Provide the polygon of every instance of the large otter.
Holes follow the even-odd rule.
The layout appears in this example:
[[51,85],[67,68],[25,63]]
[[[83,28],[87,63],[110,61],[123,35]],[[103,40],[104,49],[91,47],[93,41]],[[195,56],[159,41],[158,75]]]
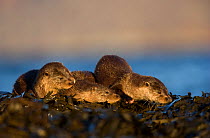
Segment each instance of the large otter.
[[172,98],[168,95],[168,91],[164,84],[159,80],[156,78],[149,76],[145,76],[132,72],[132,70],[128,63],[122,58],[118,56],[114,55],[104,55],[99,61],[96,66],[95,70],[96,82],[102,84],[118,91],[120,90],[121,91],[135,100],[148,100],[160,103],[167,103],[172,101]]
[[70,88],[74,85],[75,81],[70,71],[62,64],[58,62],[52,62],[45,65],[39,70],[33,70],[26,73],[20,76],[17,80],[14,85],[13,94],[15,95],[19,95],[25,91],[26,92],[32,91],[37,97],[42,98],[49,92],[51,91],[53,95],[57,93],[59,89],[66,89]]

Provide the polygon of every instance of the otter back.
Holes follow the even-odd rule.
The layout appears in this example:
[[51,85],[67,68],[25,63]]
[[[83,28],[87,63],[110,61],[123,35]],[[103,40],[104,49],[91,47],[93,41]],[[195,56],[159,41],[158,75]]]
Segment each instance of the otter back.
[[105,55],[99,60],[96,66],[94,73],[95,74],[97,83],[102,84],[105,86],[109,87],[111,85],[122,76],[127,73],[131,73],[132,71],[132,69],[128,63],[122,58],[118,56],[114,55]]
[[14,96],[19,95],[20,95],[24,92],[29,92],[27,91],[32,90],[33,84],[37,75],[39,70],[31,70],[21,75],[16,81],[13,87],[14,87],[13,90],[13,92],[12,92]]

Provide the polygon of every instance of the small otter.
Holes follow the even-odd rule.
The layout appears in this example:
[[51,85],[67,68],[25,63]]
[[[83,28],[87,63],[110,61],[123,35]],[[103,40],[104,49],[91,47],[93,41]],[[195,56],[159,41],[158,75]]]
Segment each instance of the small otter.
[[56,94],[58,91],[58,89],[66,89],[70,88],[74,85],[75,81],[71,73],[62,63],[56,62],[52,62],[45,65],[39,70],[33,70],[26,73],[20,76],[17,80],[14,85],[13,94],[15,95],[19,95],[25,91],[25,92],[29,92],[32,91],[35,95],[36,96],[40,98],[44,98],[44,96],[46,96],[48,92],[52,91],[53,92],[52,95]]
[[89,71],[73,71],[71,72],[73,76],[76,80],[84,80],[89,81],[95,83],[95,78],[94,73],[93,73]]
[[111,104],[116,102],[120,100],[120,96],[119,95],[114,93],[114,91],[102,85],[94,83],[89,81],[83,80],[76,80],[76,82],[70,89],[64,90],[60,93],[63,95],[72,96],[79,101],[97,102],[106,102],[111,103]]
[[149,76],[145,76],[134,73],[128,63],[122,58],[118,56],[114,55],[104,55],[99,61],[96,66],[95,70],[96,82],[109,87],[118,91],[121,91],[126,95],[134,99],[135,100],[148,100],[160,103],[167,103],[172,101],[172,98],[168,95],[168,91],[164,84],[159,80],[156,78]]

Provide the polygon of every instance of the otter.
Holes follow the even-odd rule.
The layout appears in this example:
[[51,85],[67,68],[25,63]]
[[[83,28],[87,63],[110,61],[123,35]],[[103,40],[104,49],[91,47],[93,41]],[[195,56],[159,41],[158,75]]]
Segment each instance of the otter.
[[14,95],[19,95],[23,93],[24,92],[32,92],[36,97],[43,98],[47,95],[48,92],[52,92],[52,96],[53,95],[57,93],[59,89],[66,89],[70,88],[75,84],[75,80],[71,73],[62,63],[58,62],[50,62],[52,63],[48,63],[45,65],[39,70],[32,70],[20,76],[16,81],[14,85],[13,94]]
[[114,90],[119,91],[135,100],[146,100],[153,101],[159,103],[168,103],[172,101],[172,98],[168,95],[168,91],[164,84],[158,79],[154,77],[141,75],[133,72],[131,67],[130,66],[124,59],[118,56],[114,55],[104,55],[98,62],[95,69],[94,74],[95,72],[96,82],[98,83],[108,87]]
[[95,102],[107,102],[111,104],[116,102],[120,100],[120,96],[113,91],[113,90],[106,87],[102,85],[88,81],[84,80],[76,80],[75,86],[74,84],[71,88],[70,88],[66,90],[61,91],[61,95],[73,96],[77,101],[85,101],[94,103]]

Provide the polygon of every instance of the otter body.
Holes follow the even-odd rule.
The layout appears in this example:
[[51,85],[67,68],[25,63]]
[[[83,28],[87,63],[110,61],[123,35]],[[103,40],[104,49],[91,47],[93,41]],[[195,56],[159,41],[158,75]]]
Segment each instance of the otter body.
[[144,76],[133,72],[131,68],[127,62],[125,60],[118,56],[114,55],[104,55],[99,61],[96,66],[95,73],[96,81],[101,84],[107,86],[108,86],[112,89],[114,89],[117,91],[121,91],[126,95],[134,99],[135,100],[148,100],[160,103],[167,103],[172,101],[172,98],[168,95],[168,91],[164,84],[159,80],[158,79],[151,76]]
[[75,81],[71,73],[62,63],[56,62],[52,62],[45,65],[39,70],[32,70],[20,76],[14,84],[13,95],[19,95],[23,93],[24,92],[33,92],[37,97],[42,98],[47,95],[48,92],[52,92],[52,96],[53,95],[57,93],[59,89],[66,89],[70,88],[74,85]]

